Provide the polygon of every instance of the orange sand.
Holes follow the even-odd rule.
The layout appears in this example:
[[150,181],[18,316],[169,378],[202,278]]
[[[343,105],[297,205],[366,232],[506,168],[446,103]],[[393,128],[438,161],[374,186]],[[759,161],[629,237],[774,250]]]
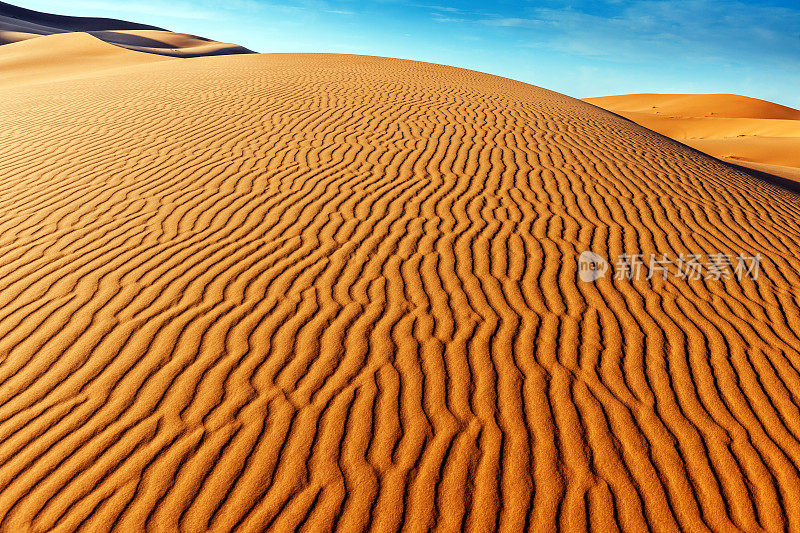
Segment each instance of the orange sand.
[[[160,531],[395,531],[523,531],[664,531],[799,530],[800,513],[800,198],[592,105],[523,83],[450,67],[375,57],[277,54],[163,60],[83,73],[84,77],[0,88],[0,517],[1,531],[77,530]],[[612,259],[624,253],[762,254],[760,280],[688,281],[677,279],[578,281],[577,256],[587,248]]]
[[769,119],[800,120],[800,110],[791,108],[763,100],[730,94],[633,94],[590,98],[584,99],[603,108],[678,117],[701,117]]
[[619,114],[641,125],[716,157],[745,165],[769,165],[769,172],[795,180],[800,168],[800,111],[762,100],[735,95],[719,94],[699,95],[635,94],[584,99],[586,101]]

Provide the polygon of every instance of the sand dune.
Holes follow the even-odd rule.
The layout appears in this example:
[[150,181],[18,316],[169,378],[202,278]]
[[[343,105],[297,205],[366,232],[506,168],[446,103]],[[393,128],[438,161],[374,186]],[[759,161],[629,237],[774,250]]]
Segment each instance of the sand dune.
[[769,164],[800,169],[800,137],[760,137],[754,138],[739,137],[727,139],[692,139],[683,141],[687,144],[707,153],[719,154],[720,157],[756,162],[763,162]]
[[29,40],[37,37],[72,32],[86,32],[110,44],[136,51],[154,54],[188,58],[192,57],[252,53],[249,49],[230,43],[223,43],[192,35],[171,32],[158,27],[112,19],[55,15],[26,9],[0,2],[0,45]]
[[[794,167],[772,165],[741,160],[742,159],[722,158],[727,162],[757,171],[782,177],[791,181],[800,183],[800,168]],[[791,185],[787,183],[786,185]]]
[[41,36],[38,34],[30,33],[26,32],[14,31],[8,31],[0,30],[0,45],[2,45],[30,39]]
[[590,98],[584,100],[601,107],[615,111],[640,112],[675,117],[701,117],[767,119],[800,120],[800,110],[795,109],[767,101],[734,94],[632,94]]
[[253,53],[249,50],[236,44],[218,42],[192,35],[165,31],[147,30],[132,30],[128,31],[115,31],[89,32],[94,36],[102,40],[128,49],[155,54],[188,58],[193,57]]
[[42,35],[52,33],[97,31],[114,29],[121,30],[162,30],[164,29],[148,25],[114,19],[89,17],[79,17],[60,15],[41,12],[20,7],[0,1],[0,29],[7,29],[11,26],[22,28],[26,31]]
[[162,55],[143,54],[108,44],[86,33],[62,33],[10,44],[0,47],[0,88],[41,83],[51,83],[58,80],[97,76],[100,72],[139,64],[170,60]]
[[739,118],[710,118],[661,116],[638,112],[627,112],[616,110],[611,110],[619,113],[641,125],[665,135],[677,139],[729,139],[744,137],[754,137],[765,138],[780,137],[800,138],[800,120]]
[[720,94],[702,95],[635,94],[584,99],[586,101],[617,113],[641,125],[677,140],[713,156],[730,161],[768,165],[769,171],[780,176],[795,179],[800,168],[800,111],[762,100],[735,95]]
[[[189,531],[464,530],[784,531],[800,529],[800,195],[775,187],[594,106],[530,85],[456,68],[372,57],[274,54],[158,61],[102,73],[102,79],[63,80],[0,93],[0,530]],[[762,254],[760,279],[578,280],[578,255],[588,248],[609,259],[622,254]]]

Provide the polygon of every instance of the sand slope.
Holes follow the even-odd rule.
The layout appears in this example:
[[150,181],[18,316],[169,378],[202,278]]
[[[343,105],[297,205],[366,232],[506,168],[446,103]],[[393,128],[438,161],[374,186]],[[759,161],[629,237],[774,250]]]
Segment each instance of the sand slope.
[[53,82],[59,80],[96,76],[99,72],[141,64],[169,60],[164,56],[138,53],[108,44],[86,33],[65,33],[46,36],[15,43],[0,47],[0,88]]
[[188,58],[193,57],[223,55],[251,53],[253,52],[238,45],[220,42],[192,35],[165,31],[143,30],[118,31],[107,31],[89,32],[94,36],[106,42],[132,50],[154,54]]
[[750,163],[769,165],[772,173],[789,178],[795,177],[800,167],[800,111],[762,100],[736,95],[721,94],[697,95],[635,94],[584,99],[591,103],[620,114],[648,128],[673,138],[713,156],[746,165]]
[[[591,105],[525,84],[460,69],[390,59],[332,55],[245,55],[150,63],[87,78],[0,92],[0,529],[157,531],[372,530],[564,531],[791,530],[800,529],[800,198]],[[763,254],[760,280],[693,281],[676,279],[578,281],[577,256],[588,248],[606,257],[638,253]]]
[[122,30],[164,30],[154,26],[115,19],[90,17],[78,17],[46,13],[28,9],[0,1],[0,26],[14,26],[36,34],[45,34],[61,32],[77,32],[96,31],[113,29]]
[[699,117],[732,118],[767,119],[800,120],[800,110],[767,101],[733,94],[646,94],[619,95],[584,99],[603,108],[618,111],[641,112],[676,117]]
[[[239,45],[219,42],[196,36],[171,32],[157,27],[113,19],[65,16],[39,12],[0,2],[0,45],[23,41],[42,36],[72,32],[87,32],[108,43],[132,50],[154,54],[181,57],[192,57],[252,53],[253,52]],[[53,50],[58,56],[58,48]]]

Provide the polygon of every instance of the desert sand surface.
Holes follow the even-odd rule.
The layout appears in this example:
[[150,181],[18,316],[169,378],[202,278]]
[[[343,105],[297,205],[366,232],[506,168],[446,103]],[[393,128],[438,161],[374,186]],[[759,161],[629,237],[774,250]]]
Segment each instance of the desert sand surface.
[[800,110],[758,99],[728,94],[705,94],[691,95],[669,94],[634,94],[592,98],[584,100],[619,114],[637,123],[718,158],[746,166],[763,165],[759,169],[787,178],[796,180],[800,167]]
[[771,165],[762,163],[758,163],[728,158],[720,158],[723,160],[732,164],[777,176],[781,176],[791,181],[800,183],[800,168]]
[[[0,89],[0,531],[292,531],[363,530],[520,531],[779,531],[800,530],[800,197],[595,106],[531,85],[452,67],[364,56],[267,54],[155,61],[98,72],[93,76]],[[626,254],[761,254],[759,279],[604,278],[586,283],[578,277],[578,255],[589,249],[608,259]]]
[[737,159],[754,162],[800,169],[800,123],[798,123],[798,137],[757,137],[753,138],[741,137],[718,139],[688,139],[686,144],[707,153],[719,154],[719,157]]
[[[172,32],[153,26],[114,19],[69,16],[44,13],[0,2],[0,45],[29,40],[43,36],[73,32],[86,32],[110,44],[127,49],[154,54],[187,58],[205,56],[252,53],[249,49],[234,44],[219,42],[197,36]],[[56,57],[60,56],[58,44],[50,44]]]
[[644,93],[640,94],[623,95],[589,98],[584,100],[604,108],[623,111],[638,112],[675,117],[753,118],[768,119],[800,120],[800,110],[763,100],[734,94],[662,94]]

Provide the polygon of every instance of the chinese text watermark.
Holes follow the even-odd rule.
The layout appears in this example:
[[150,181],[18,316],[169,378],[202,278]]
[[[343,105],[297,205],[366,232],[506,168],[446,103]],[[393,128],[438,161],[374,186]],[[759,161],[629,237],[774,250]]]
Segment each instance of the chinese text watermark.
[[606,259],[591,251],[583,251],[579,257],[579,278],[584,282],[592,282],[605,277],[612,270],[614,279],[632,281],[657,278],[665,280],[671,277],[688,281],[703,280],[719,281],[733,279],[740,281],[744,279],[757,280],[761,263],[761,255],[749,256],[741,254],[734,255],[721,253],[704,254],[681,254],[675,255],[665,254],[620,254],[613,263],[613,269]]

